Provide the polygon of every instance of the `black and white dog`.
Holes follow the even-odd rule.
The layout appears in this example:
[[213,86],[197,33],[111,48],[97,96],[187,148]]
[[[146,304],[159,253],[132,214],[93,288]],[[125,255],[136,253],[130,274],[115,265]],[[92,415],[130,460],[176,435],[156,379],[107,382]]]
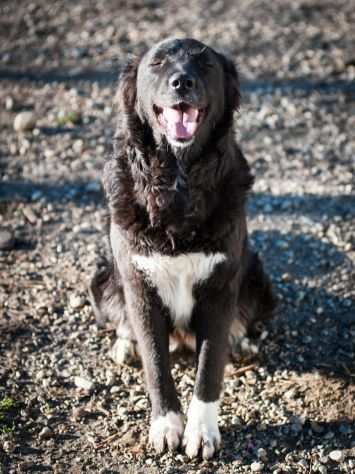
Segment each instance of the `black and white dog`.
[[[150,434],[150,442],[158,452],[177,448],[182,441],[189,457],[197,456],[200,451],[204,458],[210,458],[221,443],[217,419],[225,364],[229,352],[234,350],[252,324],[271,315],[274,303],[270,283],[257,256],[248,246],[245,206],[246,198],[253,181],[248,165],[234,138],[234,112],[239,106],[239,86],[236,68],[229,59],[194,39],[170,39],[157,44],[141,58],[131,61],[121,74],[117,95],[119,114],[113,157],[105,165],[103,183],[109,209],[109,235],[112,260],[94,276],[89,291],[97,320],[115,322],[118,338],[111,352],[118,362],[126,362],[138,352],[141,357],[152,407]],[[169,344],[194,346],[196,353],[196,382],[184,429],[184,421],[169,365]]]

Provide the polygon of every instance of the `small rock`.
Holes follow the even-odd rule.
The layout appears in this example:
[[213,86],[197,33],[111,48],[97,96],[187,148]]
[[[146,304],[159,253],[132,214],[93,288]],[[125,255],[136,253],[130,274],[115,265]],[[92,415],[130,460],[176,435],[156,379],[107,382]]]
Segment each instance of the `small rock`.
[[69,304],[72,309],[78,309],[85,305],[85,298],[79,295],[74,295],[74,294],[70,296],[69,300]]
[[139,436],[138,435],[137,431],[134,430],[136,429],[131,429],[123,435],[120,439],[120,443],[125,446],[131,446],[136,444]]
[[15,444],[13,440],[5,440],[3,443],[3,450],[8,454],[9,454],[13,452],[15,448]]
[[13,235],[11,231],[6,229],[0,229],[0,250],[9,250],[13,249],[15,244],[15,240]]
[[35,224],[37,221],[37,217],[36,215],[31,208],[27,207],[26,207],[22,209],[22,211],[27,220],[32,224]]
[[110,389],[110,393],[113,394],[118,393],[120,391],[120,387],[118,386],[112,386]]
[[260,448],[257,450],[257,454],[258,458],[264,461],[267,460],[267,452],[264,448]]
[[98,192],[102,189],[101,188],[100,182],[96,181],[90,181],[86,186],[86,191],[89,192]]
[[323,426],[318,423],[313,421],[312,423],[311,421],[311,427],[313,432],[318,433],[318,434],[323,432],[324,430]]
[[81,407],[74,407],[72,411],[72,419],[74,420],[78,420],[84,418],[86,418],[85,417],[87,413],[85,409]]
[[5,106],[6,110],[8,110],[9,111],[14,109],[14,99],[10,96],[8,96],[5,100]]
[[343,457],[343,455],[342,451],[338,450],[334,450],[329,453],[329,458],[334,461],[337,462],[338,462],[342,461]]
[[93,381],[85,378],[84,377],[76,376],[74,379],[74,384],[75,384],[77,388],[83,389],[89,391],[90,391],[94,388],[94,384],[95,385]]
[[261,472],[264,467],[264,464],[260,462],[253,462],[250,467],[252,472]]
[[80,154],[83,150],[84,144],[83,140],[79,139],[77,140],[75,140],[72,146],[74,152],[78,154]]
[[14,120],[14,130],[17,132],[21,132],[30,131],[34,129],[36,125],[36,118],[33,112],[25,111],[27,112],[21,112],[17,114]]
[[36,201],[42,198],[43,196],[42,192],[39,190],[37,190],[33,192],[31,196],[32,201]]
[[54,157],[55,155],[55,151],[51,149],[46,149],[43,151],[45,158],[50,159]]
[[305,469],[307,469],[309,464],[308,463],[306,459],[302,459],[296,463],[298,464],[298,465]]
[[117,378],[115,373],[109,370],[107,371],[106,372],[106,385],[109,386],[113,386],[115,383]]
[[44,427],[40,432],[39,434],[39,438],[42,439],[47,439],[51,438],[53,434],[52,430],[48,427]]
[[31,461],[21,461],[18,466],[20,471],[23,472],[29,472],[33,466],[33,462]]

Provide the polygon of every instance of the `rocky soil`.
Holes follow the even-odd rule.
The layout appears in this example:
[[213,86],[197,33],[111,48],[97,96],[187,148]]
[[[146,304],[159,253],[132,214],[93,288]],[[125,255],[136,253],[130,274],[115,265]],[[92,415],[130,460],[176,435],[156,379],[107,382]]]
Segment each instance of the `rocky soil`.
[[[355,473],[355,345],[355,199],[354,195],[355,141],[355,4],[354,0],[237,1],[183,0],[179,2],[152,0],[52,1],[1,1],[0,10],[0,473],[229,473]],[[266,262],[280,300],[275,319],[262,329],[258,356],[231,363],[226,368],[225,393],[220,418],[224,447],[212,461],[189,461],[183,452],[158,456],[146,447],[149,412],[140,367],[116,367],[107,355],[115,333],[96,327],[85,289],[97,257],[104,252],[103,218],[104,208],[100,185],[100,171],[111,149],[114,120],[112,101],[119,69],[129,53],[139,53],[160,38],[175,35],[191,35],[229,53],[238,63],[242,78],[243,104],[237,120],[237,135],[257,177],[249,207],[251,240]],[[172,369],[185,407],[193,388],[193,359],[175,358]]]

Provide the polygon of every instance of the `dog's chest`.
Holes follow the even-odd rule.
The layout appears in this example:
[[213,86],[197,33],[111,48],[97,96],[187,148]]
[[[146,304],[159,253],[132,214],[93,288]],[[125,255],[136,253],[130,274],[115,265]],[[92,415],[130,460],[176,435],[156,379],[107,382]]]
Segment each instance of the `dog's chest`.
[[145,274],[150,284],[155,287],[164,305],[168,307],[173,321],[176,326],[184,327],[189,323],[192,311],[195,303],[193,291],[195,285],[208,279],[217,264],[223,262],[226,258],[224,254],[220,253],[211,254],[207,255],[201,252],[196,252],[172,257],[158,254],[154,254],[148,257],[137,255],[133,256],[133,264],[141,271]]

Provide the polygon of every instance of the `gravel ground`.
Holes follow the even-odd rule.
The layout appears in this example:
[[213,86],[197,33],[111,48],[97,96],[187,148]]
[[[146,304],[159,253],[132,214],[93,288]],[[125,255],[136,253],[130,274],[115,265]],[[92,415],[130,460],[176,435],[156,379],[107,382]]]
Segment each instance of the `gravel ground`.
[[[236,1],[182,0],[178,3],[158,0],[46,1],[2,1],[0,7],[0,332],[0,473],[30,472],[77,473],[313,473],[355,473],[355,375],[354,352],[355,330],[355,199],[354,195],[355,139],[355,4],[353,0]],[[140,367],[119,368],[106,356],[114,337],[113,331],[97,329],[86,295],[86,283],[98,257],[104,252],[102,216],[104,209],[99,179],[105,157],[110,153],[113,130],[112,98],[119,68],[128,54],[140,51],[162,37],[181,34],[190,35],[228,52],[239,64],[243,87],[243,105],[237,121],[239,139],[257,177],[249,207],[251,240],[265,260],[281,302],[276,316],[262,331],[258,356],[229,364],[226,370],[225,395],[220,418],[224,447],[212,462],[189,461],[183,452],[158,456],[147,449],[148,405]],[[193,361],[190,357],[173,360],[173,371],[185,408],[193,387]]]

